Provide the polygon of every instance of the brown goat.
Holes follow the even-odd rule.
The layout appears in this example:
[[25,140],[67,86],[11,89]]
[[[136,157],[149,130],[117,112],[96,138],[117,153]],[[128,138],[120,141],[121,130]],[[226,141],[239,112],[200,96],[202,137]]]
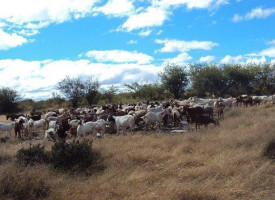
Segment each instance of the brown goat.
[[197,129],[197,127],[201,125],[199,124],[205,124],[203,125],[208,126],[208,124],[213,123],[216,125],[219,125],[219,122],[207,116],[200,115],[195,117],[196,127],[196,131]]
[[77,136],[77,129],[78,125],[75,125],[71,127],[69,131],[69,135],[72,137],[76,138]]
[[21,132],[23,128],[23,126],[24,120],[22,119],[21,118],[19,122],[17,122],[16,120],[14,129],[15,135],[15,139],[17,137],[17,133],[18,133],[18,137],[21,138]]
[[223,108],[224,110],[223,106],[218,106],[220,107],[216,108],[216,112],[218,116],[218,120],[224,119]]

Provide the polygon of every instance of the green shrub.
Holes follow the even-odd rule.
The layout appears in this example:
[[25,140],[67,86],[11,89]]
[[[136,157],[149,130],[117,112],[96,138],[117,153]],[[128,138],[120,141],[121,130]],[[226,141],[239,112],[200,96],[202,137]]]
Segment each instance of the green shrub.
[[89,167],[96,164],[99,157],[99,154],[92,150],[92,144],[90,141],[84,140],[83,142],[75,141],[75,140],[71,142],[57,141],[56,141],[52,148],[51,155],[51,161],[50,161],[54,168],[61,170],[68,171],[66,170],[77,171],[81,171],[88,168]]
[[33,165],[37,163],[40,164],[46,163],[49,161],[49,157],[47,153],[45,151],[43,146],[40,146],[40,144],[36,145],[30,145],[30,147],[26,149],[24,148],[20,149],[17,153],[16,156],[17,162],[21,165],[25,165],[25,166],[29,165]]
[[18,151],[16,155],[17,162],[21,165],[25,166],[37,164],[50,164],[54,168],[58,170],[64,171],[81,172],[88,172],[88,174],[97,170],[102,170],[102,165],[97,161],[100,161],[100,154],[92,149],[92,142],[85,140],[82,142],[77,141],[67,142],[60,140],[56,140],[54,145],[52,146],[52,150],[48,152],[45,151],[43,146],[37,145],[31,145],[28,149],[23,148]]
[[17,112],[19,111],[18,104],[19,99],[20,101],[20,96],[17,91],[7,87],[2,87],[4,88],[0,88],[0,113],[6,113]]

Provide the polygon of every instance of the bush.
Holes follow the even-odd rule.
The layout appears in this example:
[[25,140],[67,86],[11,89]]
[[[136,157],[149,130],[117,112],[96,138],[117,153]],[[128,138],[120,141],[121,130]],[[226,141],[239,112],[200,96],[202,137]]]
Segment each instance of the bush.
[[46,163],[49,161],[49,157],[45,151],[43,146],[40,146],[40,144],[36,145],[30,145],[30,147],[26,149],[23,148],[18,151],[16,155],[17,162],[21,165],[27,166],[28,165],[33,165],[37,163],[40,164]]
[[31,146],[26,149],[23,148],[18,151],[16,155],[17,162],[21,165],[25,166],[37,164],[49,164],[53,166],[53,168],[63,171],[82,172],[87,172],[86,169],[96,170],[100,170],[102,168],[98,161],[100,157],[99,153],[91,149],[92,143],[89,141],[85,140],[82,142],[77,141],[67,142],[60,140],[56,140],[50,152],[45,152],[44,147],[39,144]]
[[0,143],[6,143],[9,139],[9,137],[5,136],[4,137],[0,137]]
[[264,156],[265,156],[271,159],[275,160],[275,139],[273,139],[266,147],[264,150]]
[[18,106],[18,102],[20,99],[20,97],[17,91],[11,89],[6,87],[7,88],[1,88],[0,91],[0,113],[15,112],[19,111]]
[[61,170],[68,171],[66,170],[77,171],[81,171],[97,163],[98,157],[99,159],[99,155],[96,151],[92,151],[92,143],[86,140],[82,142],[76,141],[75,140],[71,142],[70,143],[62,141],[56,141],[53,147],[52,146],[51,157],[51,164],[52,164],[54,168]]
[[51,191],[51,189],[47,181],[47,174],[43,173],[45,171],[39,167],[32,169],[28,168],[22,169],[22,168],[9,165],[0,171],[0,199],[26,200],[26,199],[31,200],[42,199],[48,197]]

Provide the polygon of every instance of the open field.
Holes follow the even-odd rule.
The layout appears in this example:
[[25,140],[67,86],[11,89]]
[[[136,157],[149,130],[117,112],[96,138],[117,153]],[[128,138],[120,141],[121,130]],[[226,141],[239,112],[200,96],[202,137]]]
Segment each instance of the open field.
[[[13,135],[6,143],[0,143],[0,199],[35,199],[37,192],[44,199],[137,199],[179,199],[183,200],[212,199],[274,199],[275,175],[275,162],[263,156],[263,152],[268,143],[275,138],[275,106],[265,107],[233,108],[225,111],[225,120],[221,121],[218,127],[210,126],[206,128],[202,128],[198,131],[182,134],[160,133],[141,133],[130,135],[109,136],[99,140],[94,140],[92,147],[102,153],[104,170],[97,172],[91,176],[80,174],[73,174],[57,172],[44,165],[23,168],[16,166],[14,155],[22,146],[29,146],[29,141],[22,142],[14,139]],[[43,141],[36,141],[33,143],[40,143],[46,146],[49,150],[53,142]],[[0,121],[5,121],[4,116],[1,116]]]

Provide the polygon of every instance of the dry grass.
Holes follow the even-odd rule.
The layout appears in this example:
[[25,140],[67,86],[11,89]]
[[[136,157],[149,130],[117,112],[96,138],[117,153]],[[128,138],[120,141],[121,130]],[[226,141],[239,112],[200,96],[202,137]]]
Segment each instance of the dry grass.
[[[64,174],[55,172],[45,166],[39,166],[24,169],[22,173],[36,181],[43,181],[43,187],[36,186],[40,189],[47,188],[47,193],[40,198],[53,199],[79,199],[161,199],[199,200],[238,199],[274,199],[275,171],[274,161],[263,156],[264,149],[275,136],[275,107],[270,106],[266,107],[244,108],[235,108],[225,111],[225,120],[221,122],[219,127],[203,128],[199,131],[182,134],[147,133],[141,134],[113,136],[94,141],[93,145],[95,149],[101,152],[104,160],[105,170],[91,176]],[[20,174],[16,169],[13,157],[17,150],[28,143],[22,143],[12,138],[6,143],[0,145],[0,157],[5,157],[4,162],[0,163],[0,181],[13,171]],[[21,175],[21,179],[13,183],[18,187],[25,177]],[[0,198],[4,199],[10,196],[0,192]],[[48,142],[43,142],[48,149],[52,143]]]

